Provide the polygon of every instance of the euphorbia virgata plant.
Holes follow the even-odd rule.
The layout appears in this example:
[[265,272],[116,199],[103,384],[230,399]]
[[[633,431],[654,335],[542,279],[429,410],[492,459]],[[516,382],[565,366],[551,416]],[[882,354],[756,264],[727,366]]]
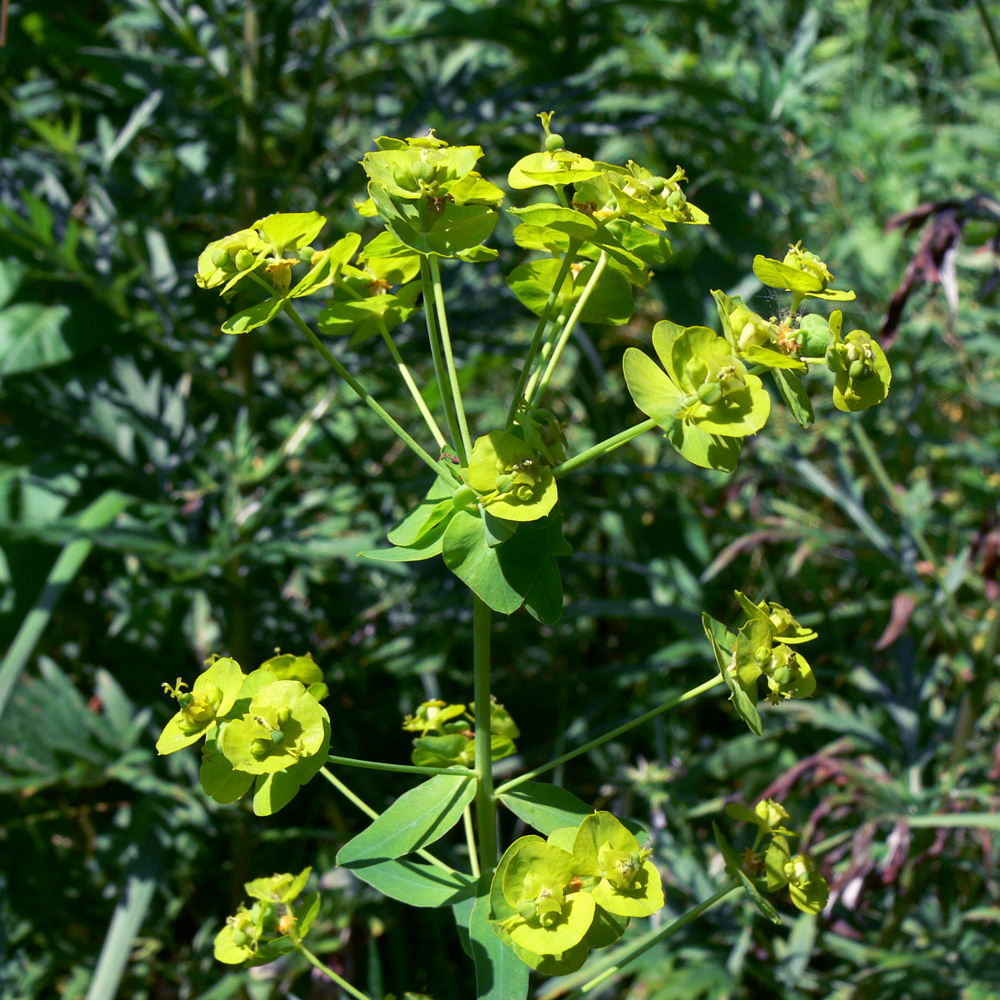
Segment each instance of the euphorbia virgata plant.
[[[279,655],[247,672],[230,658],[214,659],[188,691],[181,680],[170,690],[181,706],[157,746],[165,754],[203,740],[202,785],[217,802],[234,802],[252,790],[255,813],[273,815],[318,774],[369,816],[371,823],[339,851],[338,863],[385,894],[418,907],[450,907],[465,913],[479,1000],[518,1000],[527,996],[531,971],[554,977],[577,971],[596,950],[616,949],[593,977],[568,996],[584,995],[729,893],[743,888],[770,919],[780,919],[766,894],[782,893],[806,913],[825,906],[827,886],[814,859],[790,851],[791,819],[781,802],[729,807],[730,818],[749,823],[755,837],[741,854],[716,830],[728,880],[680,918],[636,936],[629,927],[663,908],[662,865],[648,831],[538,779],[568,760],[721,684],[753,733],[762,733],[759,689],[771,704],[815,695],[816,680],[800,646],[818,637],[783,606],[736,593],[742,620],[730,628],[705,614],[706,678],[687,692],[547,763],[495,785],[493,762],[515,752],[519,726],[491,694],[492,617],[525,610],[544,625],[559,620],[565,601],[559,562],[572,556],[564,531],[559,481],[649,431],[659,431],[687,462],[727,473],[736,468],[745,439],[765,429],[775,398],[807,429],[814,415],[804,380],[820,367],[833,372],[833,401],[840,410],[861,410],[885,399],[891,377],[884,353],[866,332],[843,333],[843,313],[802,312],[807,301],[850,301],[854,293],[835,289],[828,264],[796,243],[781,261],[757,256],[753,269],[763,283],[791,295],[783,318],[759,316],[739,298],[714,290],[721,332],[662,319],[649,332],[651,351],[630,347],[624,354],[624,382],[645,418],[587,449],[574,451],[573,431],[561,422],[549,388],[577,324],[626,324],[652,269],[670,260],[670,229],[710,222],[686,196],[684,170],[658,176],[631,160],[623,166],[595,161],[569,150],[543,113],[544,148],[513,165],[507,183],[530,202],[512,210],[515,242],[534,256],[506,275],[513,294],[537,319],[500,426],[473,427],[466,414],[445,304],[444,274],[450,263],[492,261],[498,253],[486,245],[504,208],[505,193],[476,170],[484,152],[478,145],[452,146],[438,137],[378,138],[362,162],[369,188],[359,213],[384,229],[364,244],[356,232],[322,246],[325,219],[315,212],[270,215],[209,245],[199,259],[197,281],[205,289],[258,288],[261,300],[224,321],[223,332],[238,335],[283,317],[422,462],[428,478],[424,497],[367,558],[403,562],[438,558],[471,591],[473,691],[459,702],[427,701],[401,723],[414,736],[411,762],[357,760],[338,755],[319,669],[310,656]],[[323,962],[303,943],[319,904],[299,901],[310,871],[255,879],[245,887],[255,902],[233,915],[215,940],[220,962],[259,964],[296,951],[358,1000],[374,1000]],[[341,339],[382,342],[412,397],[422,424],[405,428],[336,356]],[[405,772],[419,781],[379,815],[340,776],[355,766]],[[399,350],[392,331],[423,312],[435,393],[428,394]],[[458,827],[467,846],[466,864],[453,867],[428,848]],[[506,845],[498,842],[498,805],[537,830]],[[313,328],[300,316],[296,300],[321,295],[324,305]]]

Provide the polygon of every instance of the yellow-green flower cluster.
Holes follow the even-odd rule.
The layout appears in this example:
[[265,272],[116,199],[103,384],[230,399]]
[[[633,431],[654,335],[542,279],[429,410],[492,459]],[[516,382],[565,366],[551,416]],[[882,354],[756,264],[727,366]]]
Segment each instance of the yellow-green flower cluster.
[[304,657],[280,653],[246,676],[232,657],[215,658],[189,691],[180,679],[175,686],[163,685],[179,701],[180,709],[165,727],[157,743],[158,753],[166,755],[205,739],[200,777],[204,791],[223,804],[239,800],[254,786],[253,807],[256,815],[269,815],[283,807],[326,761],[330,739],[330,717],[318,701],[328,693],[320,670],[308,653]]
[[531,967],[550,975],[562,975],[576,970],[584,963],[591,949],[605,947],[615,942],[625,931],[631,918],[650,916],[664,906],[661,877],[650,859],[651,851],[640,846],[638,839],[613,814],[601,811],[587,816],[578,826],[554,829],[546,839],[533,835],[520,838],[506,850],[493,877],[490,898],[492,924],[497,934],[512,945],[517,955]]

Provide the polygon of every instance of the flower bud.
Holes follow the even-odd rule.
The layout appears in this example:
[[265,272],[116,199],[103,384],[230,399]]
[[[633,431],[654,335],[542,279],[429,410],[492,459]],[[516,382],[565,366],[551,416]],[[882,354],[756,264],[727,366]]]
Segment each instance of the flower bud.
[[237,253],[235,259],[235,263],[238,270],[245,271],[251,268],[254,263],[254,256],[247,248],[242,248]]
[[220,247],[213,252],[211,260],[214,266],[221,269],[227,267],[230,263],[231,257],[229,249],[224,247]]

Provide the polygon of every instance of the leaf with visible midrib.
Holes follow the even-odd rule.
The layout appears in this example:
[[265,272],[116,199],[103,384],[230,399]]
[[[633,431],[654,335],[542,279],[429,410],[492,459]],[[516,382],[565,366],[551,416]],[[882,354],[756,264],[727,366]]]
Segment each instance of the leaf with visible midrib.
[[348,868],[359,863],[399,858],[435,841],[449,831],[461,818],[465,806],[475,798],[476,783],[469,777],[456,773],[455,776],[437,775],[403,794],[369,826],[345,845],[338,854],[337,863]]

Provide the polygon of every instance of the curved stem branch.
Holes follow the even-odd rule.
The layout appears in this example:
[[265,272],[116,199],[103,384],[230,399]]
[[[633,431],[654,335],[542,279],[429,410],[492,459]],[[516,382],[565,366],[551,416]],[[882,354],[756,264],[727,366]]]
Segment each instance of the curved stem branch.
[[576,324],[607,265],[608,259],[607,252],[603,250],[580,296],[561,333],[549,358],[543,374],[530,400],[533,405],[537,405],[543,396]]
[[420,446],[412,437],[367,391],[361,384],[327,348],[313,331],[303,320],[292,304],[286,300],[282,307],[292,321],[334,370],[351,388],[367,406],[375,412],[414,453],[438,475],[444,477],[446,482],[454,481],[454,477],[450,469],[443,463],[435,459]]
[[437,324],[434,315],[434,291],[427,257],[422,256],[420,260],[423,305],[432,357],[438,388],[452,440],[456,451],[461,447],[461,435],[452,395],[450,391],[448,376],[442,353]]
[[714,906],[729,894],[739,889],[741,885],[738,879],[733,879],[703,902],[693,907],[665,927],[655,929],[638,938],[633,942],[614,953],[605,960],[609,964],[598,974],[578,988],[566,994],[558,987],[541,996],[541,1000],[554,1000],[558,997],[562,997],[566,1000],[574,1000],[587,994],[612,977],[616,975],[628,964],[693,920]]
[[[366,803],[324,766],[320,768],[320,774],[361,811],[367,815],[370,819],[375,820],[379,818],[380,814]],[[452,874],[455,870],[424,849],[418,849],[416,853],[435,866],[444,871]]]
[[314,967],[336,983],[346,992],[357,1000],[372,1000],[369,996],[354,987],[324,963],[300,942],[296,948]]
[[345,766],[393,772],[432,775],[450,774],[460,777],[468,777],[475,773],[472,769],[457,765],[442,767],[407,765],[373,761],[333,755],[328,755],[327,763]]
[[438,447],[443,451],[446,447],[446,440],[437,422],[431,413],[424,399],[400,353],[396,344],[388,330],[384,320],[380,319],[378,324],[380,333],[396,364],[401,376]]
[[556,467],[553,471],[554,477],[558,479],[583,466],[600,458],[644,433],[657,426],[656,421],[650,418],[596,444]]
[[722,675],[717,675],[709,680],[679,695],[669,699],[640,716],[609,731],[581,746],[560,756],[545,764],[500,785],[494,795],[499,796],[514,789],[521,784],[549,771],[570,760],[646,722],[660,714],[685,702],[723,683]]
[[544,331],[549,322],[555,304],[580,245],[580,240],[571,239],[566,253],[561,263],[560,269],[541,313],[511,401],[505,426],[508,430],[513,422],[516,411],[523,394],[536,356],[540,347]]

